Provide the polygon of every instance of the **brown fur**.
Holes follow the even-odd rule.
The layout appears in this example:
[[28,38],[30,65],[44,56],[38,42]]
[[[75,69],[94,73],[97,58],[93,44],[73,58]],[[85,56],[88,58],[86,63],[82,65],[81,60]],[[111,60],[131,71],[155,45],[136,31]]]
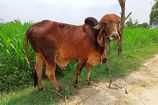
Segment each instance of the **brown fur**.
[[[78,62],[78,63],[74,78],[74,87],[78,86],[77,85],[78,76],[80,73],[82,69],[85,64],[87,65],[87,80],[89,84],[90,82],[90,75],[91,67],[96,65],[102,62],[104,53],[106,49],[105,50],[105,46],[102,46],[98,43],[104,43],[103,40],[102,41],[104,34],[99,35],[99,30],[94,29],[93,26],[95,26],[98,22],[94,18],[90,17],[85,20],[85,24],[79,26],[62,23],[46,20],[43,21],[35,24],[29,29],[28,30],[26,34],[26,52],[28,57],[28,51],[27,49],[28,45],[28,40],[29,40],[35,53],[36,57],[35,71],[37,74],[38,80],[37,85],[39,90],[43,88],[41,81],[42,71],[44,63],[46,64],[46,74],[47,76],[55,87],[58,92],[60,89],[55,76],[56,63],[61,69],[64,69],[70,61],[75,60],[79,61]],[[101,38],[101,40],[96,40],[100,38]]]

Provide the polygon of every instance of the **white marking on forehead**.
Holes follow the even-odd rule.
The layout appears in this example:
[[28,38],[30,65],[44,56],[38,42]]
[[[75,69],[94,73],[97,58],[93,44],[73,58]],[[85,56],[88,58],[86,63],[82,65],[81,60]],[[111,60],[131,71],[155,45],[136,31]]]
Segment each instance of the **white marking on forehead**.
[[118,34],[118,32],[117,25],[115,24],[110,25],[112,26],[113,30],[111,33],[112,34]]

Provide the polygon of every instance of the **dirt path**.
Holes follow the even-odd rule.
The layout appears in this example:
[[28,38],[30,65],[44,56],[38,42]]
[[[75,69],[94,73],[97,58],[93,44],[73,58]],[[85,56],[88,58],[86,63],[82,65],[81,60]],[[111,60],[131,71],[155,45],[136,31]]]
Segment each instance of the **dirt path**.
[[[76,96],[72,96],[67,102],[67,105],[158,105],[158,54],[148,61],[140,68],[142,70],[131,73],[130,75],[123,79],[121,78],[115,81],[115,82],[120,88],[115,89],[111,89],[107,88],[108,83],[99,83],[98,82],[97,87],[89,87],[81,89],[77,95]],[[128,94],[125,93],[125,90],[127,90]],[[59,103],[64,105],[66,103]],[[114,85],[113,83],[113,87],[115,87]]]

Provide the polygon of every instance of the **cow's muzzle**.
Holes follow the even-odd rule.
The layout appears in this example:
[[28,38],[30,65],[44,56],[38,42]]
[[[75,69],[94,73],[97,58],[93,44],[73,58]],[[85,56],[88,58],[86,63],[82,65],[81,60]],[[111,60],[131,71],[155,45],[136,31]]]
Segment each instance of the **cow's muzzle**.
[[115,41],[120,39],[120,38],[119,34],[115,33],[117,34],[112,34],[107,38],[111,41]]
[[120,38],[119,34],[113,34],[111,35],[114,40],[119,40]]

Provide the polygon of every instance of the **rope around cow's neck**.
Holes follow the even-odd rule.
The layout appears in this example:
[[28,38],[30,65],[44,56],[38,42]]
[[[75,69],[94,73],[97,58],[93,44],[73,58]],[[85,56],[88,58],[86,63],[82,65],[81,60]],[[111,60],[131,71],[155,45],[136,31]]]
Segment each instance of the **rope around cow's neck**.
[[108,86],[110,89],[112,82],[112,72],[110,66],[109,59],[108,61],[109,57],[109,53],[110,55],[109,49],[110,45],[110,41],[106,35],[104,38],[105,45],[104,54],[104,55],[107,59],[106,63],[109,74],[109,86]]
[[[104,54],[106,58],[107,58],[106,64],[109,74],[109,84],[108,88],[113,88],[111,87],[112,81],[112,72],[109,60],[108,61],[110,53],[109,46],[110,48],[110,42],[108,38],[109,37],[104,37],[104,41],[107,46],[104,50]],[[125,93],[128,94],[127,90],[127,86],[126,85],[122,86],[119,86],[119,85],[115,83],[114,85],[118,88],[120,88],[121,89],[125,87]],[[106,54],[107,55],[105,55],[105,54]]]

